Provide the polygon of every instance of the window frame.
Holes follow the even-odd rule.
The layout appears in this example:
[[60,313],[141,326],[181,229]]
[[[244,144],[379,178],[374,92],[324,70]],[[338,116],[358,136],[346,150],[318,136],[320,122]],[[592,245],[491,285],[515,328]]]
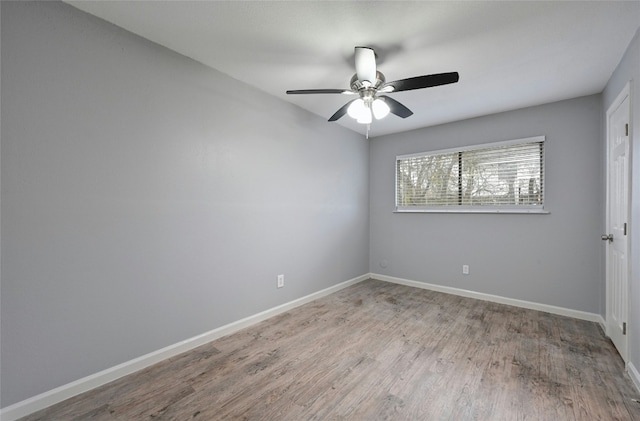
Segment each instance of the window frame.
[[[532,137],[474,145],[408,154],[396,155],[394,170],[395,174],[394,199],[394,213],[508,213],[531,214],[547,214],[550,212],[545,209],[546,203],[546,141],[546,136],[536,136]],[[398,206],[398,191],[399,187],[398,178],[399,175],[398,166],[399,161],[411,158],[468,152],[478,150],[509,146],[521,145],[528,143],[542,143],[541,166],[542,205],[536,205],[532,204],[522,205],[444,205],[420,206]]]

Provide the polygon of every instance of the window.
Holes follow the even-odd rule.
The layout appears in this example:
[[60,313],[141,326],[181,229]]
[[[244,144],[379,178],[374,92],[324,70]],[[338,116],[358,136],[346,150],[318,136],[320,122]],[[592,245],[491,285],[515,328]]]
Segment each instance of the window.
[[482,145],[474,147],[398,156],[396,160],[396,211],[441,212],[445,211],[464,212],[543,212],[544,198],[544,136]]

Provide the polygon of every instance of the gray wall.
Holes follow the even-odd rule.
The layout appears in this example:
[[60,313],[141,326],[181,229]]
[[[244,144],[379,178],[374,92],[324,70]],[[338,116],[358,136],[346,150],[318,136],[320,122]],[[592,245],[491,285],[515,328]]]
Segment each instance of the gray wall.
[[[577,99],[492,115],[371,140],[370,183],[370,271],[385,275],[469,290],[589,312],[599,313],[600,288],[603,278],[600,235],[603,224],[602,144],[600,127],[602,111],[600,94]],[[394,213],[395,156],[399,155],[529,137],[545,135],[546,182],[545,205],[550,214],[492,214]],[[470,275],[462,275],[462,264],[470,264]]]
[[640,30],[638,30],[619,65],[612,76],[603,93],[603,100],[605,112],[612,104],[627,82],[632,81],[631,102],[632,119],[631,124],[632,177],[630,236],[631,240],[631,252],[629,258],[631,265],[630,287],[629,340],[629,362],[633,364],[636,369],[640,369],[640,220]]
[[[2,168],[1,403],[3,407],[174,343],[368,272],[368,142],[361,136],[258,91],[209,68],[60,3],[2,2]],[[286,288],[276,290],[276,275],[286,274]]]

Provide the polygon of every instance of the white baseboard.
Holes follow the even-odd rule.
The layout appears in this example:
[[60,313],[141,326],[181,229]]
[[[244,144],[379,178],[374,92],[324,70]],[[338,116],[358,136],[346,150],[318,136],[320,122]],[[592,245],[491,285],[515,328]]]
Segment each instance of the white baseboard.
[[[596,322],[605,330],[605,322],[601,315],[559,307],[449,287],[372,273],[368,273],[325,289],[199,335],[142,356],[78,380],[9,406],[0,410],[0,421],[13,421],[82,393],[86,392],[117,379],[136,372],[161,361],[190,350],[224,336],[228,335],[304,304],[323,297],[370,278],[383,281],[424,289],[530,309]],[[640,374],[630,362],[628,369],[631,378],[640,392]]]
[[538,303],[515,299],[494,295],[476,292],[457,288],[438,285],[378,274],[370,273],[369,277],[373,279],[404,285],[424,289],[492,302],[545,312],[599,323],[604,331],[605,322],[602,316],[598,314]]
[[82,393],[86,392],[129,374],[133,373],[166,359],[190,350],[224,336],[228,335],[304,304],[323,297],[365,280],[369,278],[369,273],[344,282],[281,305],[188,339],[83,378],[6,407],[0,410],[0,421],[13,421]]
[[640,393],[640,374],[632,362],[629,362],[627,366],[627,373],[628,371],[630,377],[638,392]]

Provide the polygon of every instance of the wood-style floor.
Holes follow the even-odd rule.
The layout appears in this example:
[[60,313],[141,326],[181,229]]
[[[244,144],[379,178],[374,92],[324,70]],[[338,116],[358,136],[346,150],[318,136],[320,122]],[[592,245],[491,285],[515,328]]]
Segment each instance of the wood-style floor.
[[597,324],[555,315],[377,281],[368,280],[126,377],[32,415],[23,420],[433,420],[640,420],[640,397],[624,372],[623,362]]

